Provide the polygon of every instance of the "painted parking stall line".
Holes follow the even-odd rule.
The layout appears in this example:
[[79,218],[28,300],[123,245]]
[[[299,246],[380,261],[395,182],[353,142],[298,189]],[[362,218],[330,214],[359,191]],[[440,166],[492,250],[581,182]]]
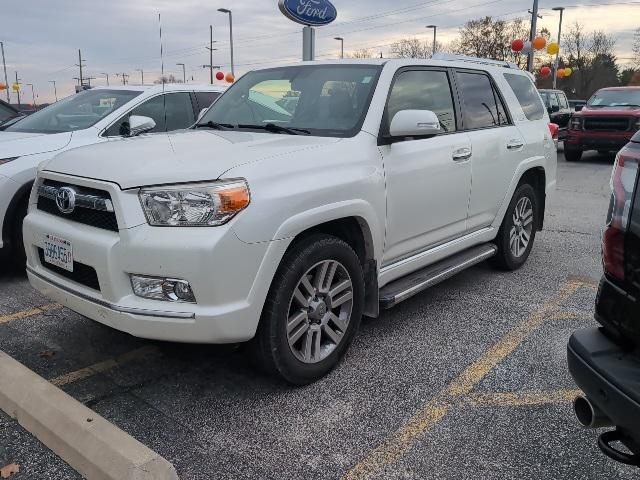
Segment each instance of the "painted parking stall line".
[[8,323],[12,321],[26,318],[41,314],[46,312],[58,310],[62,309],[64,307],[62,305],[55,303],[43,305],[42,306],[31,309],[21,311],[11,314],[0,316],[0,324]]

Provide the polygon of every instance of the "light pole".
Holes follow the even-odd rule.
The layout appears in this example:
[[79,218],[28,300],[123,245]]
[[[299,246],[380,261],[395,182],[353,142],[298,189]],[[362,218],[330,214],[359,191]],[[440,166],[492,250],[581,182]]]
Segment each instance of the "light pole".
[[186,75],[185,64],[183,63],[179,63],[175,64],[178,66],[182,66],[183,74],[183,83],[187,84],[186,83]]
[[31,86],[32,92],[32,102],[34,109],[36,106],[35,96],[34,89],[34,84],[30,83],[27,83],[28,86]]
[[[539,17],[538,12],[538,0],[533,0],[533,7],[531,11],[531,24],[529,41],[532,43],[537,33],[537,21]],[[528,54],[527,69],[529,72],[533,72],[534,66],[534,51],[533,46]]]
[[20,110],[21,105],[20,98],[20,80],[18,76],[18,72],[16,70],[15,73],[15,83],[17,86],[16,94],[17,92],[18,109]]
[[7,102],[10,103],[10,97],[8,80],[6,66],[4,49],[4,45],[3,42],[0,42],[0,48],[2,55],[5,82],[7,97]]
[[558,45],[558,51],[555,59],[553,73],[553,89],[556,89],[557,85],[557,74],[559,63],[559,51],[561,40],[561,30],[562,26],[563,16],[564,7],[555,7],[551,10],[560,12],[558,32],[558,37],[557,41]]
[[58,100],[57,93],[56,82],[54,79],[53,81],[49,81],[49,83],[52,83],[54,88],[55,101],[57,102]]
[[221,8],[217,10],[222,13],[227,13],[229,17],[229,21],[230,43],[231,66],[231,73],[235,78],[234,61],[234,57],[233,34],[233,28],[232,13],[230,9]]
[[433,30],[433,41],[432,52],[432,56],[435,55],[436,51],[436,36],[437,26],[435,25],[427,25],[426,28],[432,28]]
[[109,85],[109,74],[104,72],[101,73],[101,74],[106,76],[106,81],[108,87]]
[[144,74],[143,69],[137,69],[134,71],[138,71],[141,72],[141,84],[144,85]]
[[335,37],[334,39],[341,42],[341,54],[340,58],[343,59],[344,59],[344,38],[342,37]]

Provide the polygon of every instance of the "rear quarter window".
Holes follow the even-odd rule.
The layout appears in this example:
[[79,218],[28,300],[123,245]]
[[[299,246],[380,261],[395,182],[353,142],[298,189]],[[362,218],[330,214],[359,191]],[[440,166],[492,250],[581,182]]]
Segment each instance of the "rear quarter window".
[[524,75],[509,73],[505,73],[504,76],[519,102],[527,119],[531,121],[543,119],[544,115],[545,109],[537,90],[530,78]]

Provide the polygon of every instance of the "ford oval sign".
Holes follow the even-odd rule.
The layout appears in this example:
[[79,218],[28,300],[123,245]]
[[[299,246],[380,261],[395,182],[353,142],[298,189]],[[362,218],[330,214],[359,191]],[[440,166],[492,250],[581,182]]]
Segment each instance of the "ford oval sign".
[[314,26],[319,26],[326,25],[334,21],[337,17],[337,11],[333,4],[328,0],[279,0],[279,7],[283,14],[292,20],[303,25]]

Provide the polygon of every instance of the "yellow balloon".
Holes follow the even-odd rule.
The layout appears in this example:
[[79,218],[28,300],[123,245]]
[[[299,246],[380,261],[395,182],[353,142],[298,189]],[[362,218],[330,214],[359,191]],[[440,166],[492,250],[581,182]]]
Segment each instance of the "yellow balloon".
[[564,76],[567,77],[571,75],[572,73],[572,69],[568,67],[564,69]]
[[18,92],[20,89],[20,85],[18,83],[14,83],[12,86],[12,88],[14,92]]
[[547,47],[547,53],[551,55],[554,55],[558,53],[559,51],[559,47],[558,43],[552,42],[553,43],[549,43]]

